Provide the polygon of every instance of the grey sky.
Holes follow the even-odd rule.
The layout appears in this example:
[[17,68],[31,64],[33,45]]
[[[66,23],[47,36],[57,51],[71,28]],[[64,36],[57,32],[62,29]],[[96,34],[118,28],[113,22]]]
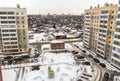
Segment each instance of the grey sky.
[[20,4],[22,8],[23,7],[26,7],[28,12],[28,14],[40,14],[38,13],[45,14],[49,13],[56,14],[63,14],[61,13],[69,14],[67,13],[74,14],[79,14],[84,13],[84,9],[87,9],[91,6],[95,7],[96,6],[98,5],[96,4],[100,4],[100,6],[103,6],[105,2],[116,4],[118,3],[118,0],[0,0],[0,7],[16,7],[16,4]]

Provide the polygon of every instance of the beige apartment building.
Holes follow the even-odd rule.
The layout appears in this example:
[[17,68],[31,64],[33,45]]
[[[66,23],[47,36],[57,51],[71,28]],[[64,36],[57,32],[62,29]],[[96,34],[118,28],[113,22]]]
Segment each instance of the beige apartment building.
[[21,53],[28,52],[28,48],[29,50],[28,45],[29,45],[28,40],[28,29],[27,14],[27,10],[24,8],[20,8],[19,4],[17,8],[0,8],[0,54],[16,54]]
[[112,53],[112,49],[114,34],[115,27],[115,23],[117,12],[117,5],[107,4],[106,3],[104,7],[100,7],[99,4],[97,7],[93,8],[92,7],[89,9],[85,10],[85,17],[84,32],[84,38],[83,42],[84,46],[85,47],[91,50],[97,54],[98,55],[104,58],[110,59]]

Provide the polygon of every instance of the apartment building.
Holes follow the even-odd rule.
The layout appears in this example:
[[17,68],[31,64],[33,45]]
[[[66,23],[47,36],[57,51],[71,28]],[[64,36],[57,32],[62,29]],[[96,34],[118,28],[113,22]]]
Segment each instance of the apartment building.
[[118,9],[117,17],[116,22],[116,24],[114,36],[114,40],[112,54],[111,61],[113,65],[120,69],[120,0],[119,0]]
[[84,46],[85,47],[91,50],[100,56],[104,58],[110,59],[112,52],[113,38],[114,36],[115,22],[117,11],[117,5],[108,4],[106,3],[104,7],[100,7],[99,4],[97,7],[93,8],[92,7],[89,9],[85,10],[85,17],[84,32],[84,38],[83,42]]
[[24,8],[20,8],[20,6],[16,7],[18,8],[0,8],[0,54],[16,54],[26,52],[28,52],[28,29],[27,14],[27,10]]

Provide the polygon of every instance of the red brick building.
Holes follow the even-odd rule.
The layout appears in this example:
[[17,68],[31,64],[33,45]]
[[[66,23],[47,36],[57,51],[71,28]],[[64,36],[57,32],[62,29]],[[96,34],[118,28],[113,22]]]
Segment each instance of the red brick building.
[[53,41],[51,41],[51,49],[64,49],[65,47],[65,43],[63,41],[55,40]]

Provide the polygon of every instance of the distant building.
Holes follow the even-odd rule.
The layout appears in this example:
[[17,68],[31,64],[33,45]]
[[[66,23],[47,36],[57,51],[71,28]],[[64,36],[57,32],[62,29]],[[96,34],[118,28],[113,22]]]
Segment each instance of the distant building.
[[[114,37],[113,47],[112,54],[111,61],[113,65],[120,69],[120,7],[119,7],[118,8],[118,10],[116,22],[115,32]],[[119,6],[120,6],[120,1],[120,0],[119,1],[119,2],[118,6]]]
[[20,8],[19,4],[17,7],[19,8],[0,8],[0,54],[16,54],[26,52],[28,52],[28,48],[29,50],[28,45],[29,45],[28,40],[28,29],[27,14],[27,10],[24,8]]
[[115,24],[117,9],[117,5],[107,4],[106,3],[104,7],[97,6],[99,7],[92,8],[92,7],[89,9],[85,10],[85,16],[84,31],[84,39],[83,43],[86,48],[90,49],[94,52],[98,54],[100,56],[104,58],[110,59],[111,58],[112,50],[113,41],[114,35]]
[[51,40],[51,49],[65,49],[65,43],[62,41],[57,40],[53,40],[52,42]]

